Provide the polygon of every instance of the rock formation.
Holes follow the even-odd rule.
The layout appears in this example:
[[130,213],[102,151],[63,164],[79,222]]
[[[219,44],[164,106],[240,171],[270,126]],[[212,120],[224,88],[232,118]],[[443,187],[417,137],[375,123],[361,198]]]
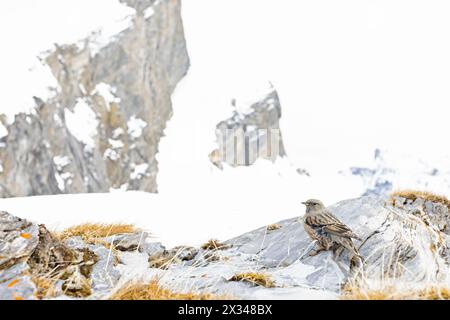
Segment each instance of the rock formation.
[[113,188],[157,192],[156,177],[158,169],[156,157],[159,142],[166,125],[172,114],[171,95],[177,84],[186,73],[189,65],[181,17],[179,0],[121,0],[126,4],[135,8],[137,13],[130,19],[130,26],[110,39],[105,45],[100,43],[97,33],[76,44],[59,45],[42,56],[42,61],[49,66],[58,83],[58,88],[54,88],[56,95],[46,102],[35,96],[36,105],[32,113],[16,115],[14,122],[10,124],[0,115],[0,127],[5,127],[7,132],[0,135],[0,197],[8,197],[67,193],[106,192]]
[[[308,254],[314,244],[307,235],[299,218],[297,217],[266,226],[222,243],[216,248],[217,240],[211,241],[200,248],[182,247],[167,249],[159,243],[152,242],[147,233],[121,234],[98,239],[93,243],[87,243],[79,237],[71,237],[62,241],[40,226],[4,213],[0,214],[0,299],[24,299],[64,297],[89,298],[108,298],[117,287],[131,280],[148,281],[157,277],[164,287],[192,291],[199,291],[245,299],[284,298],[288,299],[313,298],[337,298],[345,285],[360,280],[358,285],[367,286],[392,282],[400,287],[441,286],[448,285],[449,258],[448,254],[450,213],[448,202],[420,197],[413,199],[396,196],[389,200],[367,197],[342,201],[330,207],[334,214],[356,232],[363,240],[356,242],[364,261],[364,268],[350,271],[348,258],[345,253],[335,258],[331,252],[323,252],[311,258]],[[42,286],[43,275],[54,280],[50,296],[48,286]]]
[[231,166],[247,166],[251,165],[259,158],[275,161],[277,157],[281,157],[285,156],[285,151],[279,124],[281,116],[281,106],[277,92],[274,89],[259,101],[249,106],[248,110],[242,111],[234,110],[233,114],[230,118],[219,123],[216,127],[216,136],[218,148],[210,153],[210,158],[211,162],[222,169],[222,163],[226,163]]

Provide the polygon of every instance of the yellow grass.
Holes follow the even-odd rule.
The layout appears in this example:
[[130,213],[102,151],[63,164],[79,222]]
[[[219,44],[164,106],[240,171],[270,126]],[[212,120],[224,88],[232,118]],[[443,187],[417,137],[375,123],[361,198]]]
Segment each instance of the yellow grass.
[[56,290],[55,285],[58,279],[54,279],[47,276],[33,276],[31,279],[34,284],[35,284],[37,289],[36,293],[36,297],[39,299],[51,298],[56,296]]
[[165,288],[159,284],[159,281],[155,279],[147,283],[133,283],[131,282],[126,284],[116,291],[109,299],[112,300],[223,300],[228,298],[224,296],[219,296],[208,293],[195,293],[193,292],[181,293]]
[[390,201],[392,205],[395,205],[395,197],[400,197],[408,199],[414,201],[419,198],[424,200],[426,201],[430,201],[436,203],[440,203],[446,206],[450,209],[450,201],[447,197],[429,192],[425,191],[413,190],[401,190],[399,191],[393,192],[390,197]]
[[267,231],[272,231],[277,230],[281,228],[281,226],[277,224],[272,224],[267,226]]
[[157,254],[150,257],[149,258],[149,264],[150,268],[156,268],[164,270],[166,270],[171,266],[169,265],[181,263],[181,260],[175,256],[173,255]]
[[227,244],[222,243],[218,240],[212,239],[210,240],[201,246],[202,249],[207,250],[222,250],[229,249],[231,246]]
[[78,236],[82,238],[85,242],[92,243],[96,243],[98,239],[118,234],[122,234],[133,233],[139,231],[136,227],[130,224],[105,224],[88,223],[80,225],[71,227],[67,229],[60,233],[55,233],[60,240],[64,240],[68,238]]
[[275,283],[267,274],[254,272],[245,272],[243,273],[239,273],[234,275],[229,281],[247,282],[253,285],[260,286],[268,288],[272,288],[275,287]]
[[450,300],[450,289],[445,286],[430,286],[420,289],[412,290],[414,289],[399,289],[394,286],[388,286],[375,290],[369,290],[355,286],[345,288],[341,298],[343,300]]

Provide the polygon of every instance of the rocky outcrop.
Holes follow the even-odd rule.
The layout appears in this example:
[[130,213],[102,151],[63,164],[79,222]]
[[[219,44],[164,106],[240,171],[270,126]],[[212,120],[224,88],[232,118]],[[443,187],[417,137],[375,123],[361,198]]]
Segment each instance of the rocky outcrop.
[[47,299],[58,297],[73,298],[98,298],[112,290],[122,276],[117,267],[119,262],[118,253],[134,251],[149,255],[164,251],[165,249],[161,244],[149,241],[147,232],[139,232],[132,234],[120,234],[113,237],[100,238],[94,243],[87,243],[79,237],[73,237],[62,240],[47,230],[44,225],[38,225],[11,215],[5,212],[0,212],[0,300]]
[[7,133],[0,136],[0,196],[5,197],[68,193],[103,192],[116,188],[157,192],[156,176],[158,169],[156,157],[159,142],[166,125],[172,114],[171,95],[177,84],[186,73],[189,65],[180,11],[180,1],[124,0],[126,4],[136,9],[136,14],[130,18],[129,27],[109,39],[106,44],[100,43],[98,34],[94,34],[79,43],[70,45],[59,45],[43,55],[42,61],[49,66],[58,83],[55,96],[46,102],[35,96],[36,106],[31,114],[17,114],[12,125],[0,116],[0,127],[5,127]]
[[221,169],[224,162],[231,166],[247,166],[251,165],[259,158],[275,161],[277,157],[281,157],[286,156],[279,124],[281,116],[281,106],[277,92],[274,89],[260,100],[250,106],[245,110],[240,111],[236,109],[230,118],[219,123],[216,127],[216,136],[218,147],[216,150],[212,151],[209,157],[212,163]]
[[[394,278],[398,281],[413,282],[428,281],[433,280],[437,282],[447,280],[446,276],[448,260],[447,249],[448,236],[440,231],[438,225],[430,223],[429,216],[449,216],[443,212],[437,209],[427,214],[423,212],[421,206],[399,207],[394,207],[387,204],[381,199],[369,197],[341,202],[329,208],[335,215],[348,225],[362,238],[362,242],[355,242],[365,260],[365,267],[361,271],[366,279],[379,280],[390,277]],[[268,231],[263,228],[236,238],[230,241],[240,252],[248,254],[257,254],[259,263],[266,268],[290,268],[294,265],[301,265],[308,271],[304,275],[304,284],[312,287],[335,291],[339,291],[350,275],[348,256],[343,256],[337,259],[330,253],[322,253],[311,258],[308,254],[313,247],[312,243],[299,220],[295,218],[277,223],[281,227],[274,231]]]
[[42,289],[38,286],[44,281],[52,288],[53,294],[61,293],[75,297],[85,297],[91,295],[91,279],[92,267],[97,261],[97,256],[87,248],[76,250],[69,248],[57,239],[42,225],[38,226],[29,222],[2,212],[0,216],[0,254],[1,258],[0,269],[0,299],[37,299],[42,293]]
[[350,262],[346,253],[336,257],[330,252],[323,252],[315,256],[308,256],[314,245],[304,230],[301,219],[297,217],[255,230],[225,242],[217,247],[210,242],[200,248],[182,247],[167,249],[159,243],[151,242],[150,236],[144,232],[117,235],[98,239],[93,243],[86,243],[79,237],[68,238],[61,242],[42,227],[3,213],[0,220],[0,299],[12,299],[16,298],[33,299],[41,289],[36,277],[51,274],[56,281],[52,296],[42,295],[46,298],[60,297],[67,298],[108,298],[117,287],[130,281],[147,281],[157,278],[162,286],[178,290],[199,291],[245,299],[260,299],[283,298],[288,299],[337,298],[346,284],[371,285],[392,282],[404,288],[414,288],[422,286],[446,286],[450,283],[449,274],[448,236],[449,210],[447,204],[420,198],[413,200],[397,197],[389,201],[372,197],[363,197],[338,203],[328,208],[363,239],[355,242],[364,260],[363,267],[350,270]]

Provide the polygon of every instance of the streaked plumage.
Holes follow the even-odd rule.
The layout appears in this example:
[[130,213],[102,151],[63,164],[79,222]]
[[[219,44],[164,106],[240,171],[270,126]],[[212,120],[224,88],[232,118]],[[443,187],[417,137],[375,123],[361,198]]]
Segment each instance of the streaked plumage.
[[314,251],[310,253],[311,256],[315,255],[325,250],[333,250],[334,253],[341,252],[346,249],[349,253],[353,264],[355,264],[357,260],[362,261],[358,250],[355,246],[352,239],[361,240],[352,230],[337,218],[327,209],[320,200],[312,199],[303,203],[307,207],[305,216],[304,217],[304,228],[312,240],[318,240],[318,246]]

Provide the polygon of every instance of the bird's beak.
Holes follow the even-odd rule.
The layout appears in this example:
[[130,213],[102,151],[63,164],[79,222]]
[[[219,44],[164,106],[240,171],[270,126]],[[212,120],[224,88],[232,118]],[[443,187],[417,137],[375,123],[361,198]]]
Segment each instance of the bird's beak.
[[306,205],[308,204],[305,202],[301,202],[301,204]]

